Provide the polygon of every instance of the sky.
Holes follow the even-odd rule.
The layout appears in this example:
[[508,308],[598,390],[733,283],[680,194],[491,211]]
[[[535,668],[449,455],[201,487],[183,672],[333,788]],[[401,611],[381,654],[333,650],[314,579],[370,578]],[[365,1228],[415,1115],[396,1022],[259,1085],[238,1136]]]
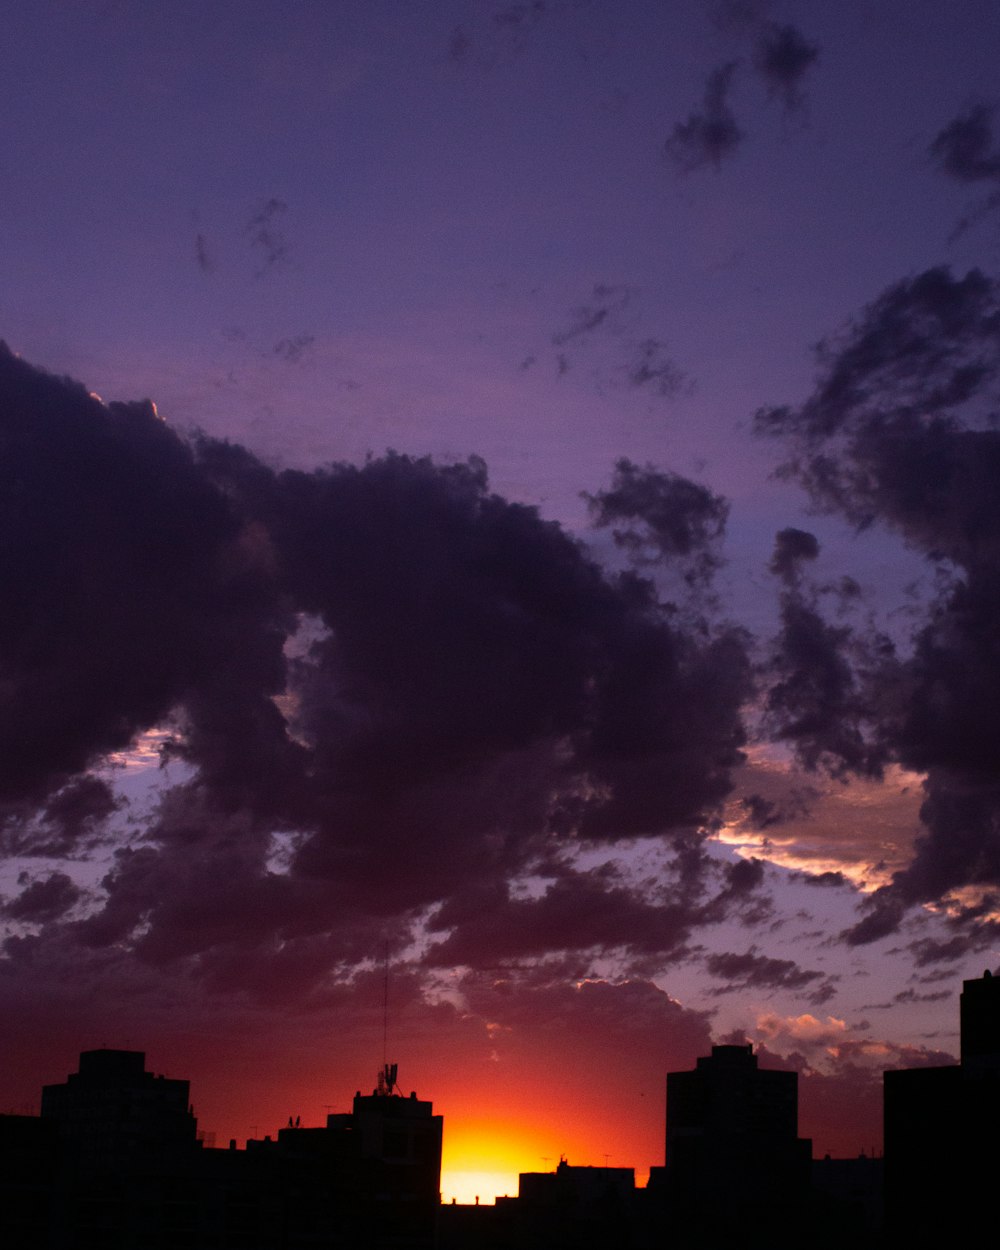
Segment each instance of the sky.
[[93,1045],[144,1049],[151,1069],[190,1079],[200,1126],[223,1144],[345,1109],[387,1058],[445,1120],[445,1198],[516,1192],[516,1173],[572,1164],[662,1165],[665,1078],[721,1042],[752,1041],[763,1065],[799,1071],[800,1131],[821,1155],[880,1149],[882,1069],[954,1061],[960,982],[1000,963],[1000,431],[1000,115],[996,84],[1000,15],[992,1],[525,0],[42,3],[6,6],[0,138],[0,582],[0,1108],[24,1112]]

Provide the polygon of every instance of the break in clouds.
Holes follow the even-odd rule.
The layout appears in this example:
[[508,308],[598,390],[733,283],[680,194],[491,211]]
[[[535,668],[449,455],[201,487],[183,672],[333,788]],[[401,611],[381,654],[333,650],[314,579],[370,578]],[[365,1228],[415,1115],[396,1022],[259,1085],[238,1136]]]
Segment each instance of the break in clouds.
[[[722,616],[710,586],[721,566],[728,502],[669,470],[619,461],[607,486],[587,496],[595,533],[614,542],[615,563],[604,567],[581,541],[530,508],[492,494],[481,461],[444,465],[400,455],[279,473],[239,445],[177,435],[147,403],[107,403],[4,352],[0,359],[0,567],[7,608],[0,618],[0,835],[4,851],[27,865],[5,902],[7,977],[44,967],[106,967],[109,958],[183,970],[213,988],[311,994],[364,964],[390,933],[426,969],[554,968],[581,978],[602,953],[619,952],[638,976],[697,954],[697,933],[724,921],[758,927],[771,916],[766,869],[757,859],[726,865],[706,849],[726,800],[739,797],[749,812],[767,801],[733,791],[752,723],[818,776],[878,778],[893,764],[926,777],[914,858],[866,901],[844,940],[855,945],[891,934],[919,904],[949,902],[952,931],[944,943],[921,937],[927,964],[963,953],[991,934],[1000,878],[1000,643],[1000,436],[995,425],[1000,377],[1000,297],[991,278],[936,269],[892,286],[818,351],[816,387],[801,405],[761,409],[756,424],[816,506],[859,528],[890,530],[926,560],[939,591],[908,638],[857,624],[853,579],[817,580],[819,540],[791,527],[778,533],[770,565],[779,629],[759,640]],[[749,947],[708,957],[711,974],[748,986],[794,989],[822,1004],[833,990],[822,974]],[[106,761],[156,729],[168,768],[152,817],[134,825]],[[621,863],[589,853],[623,843],[657,851],[656,872],[638,881]],[[769,804],[760,827],[789,819]],[[76,870],[100,862],[100,881]]]

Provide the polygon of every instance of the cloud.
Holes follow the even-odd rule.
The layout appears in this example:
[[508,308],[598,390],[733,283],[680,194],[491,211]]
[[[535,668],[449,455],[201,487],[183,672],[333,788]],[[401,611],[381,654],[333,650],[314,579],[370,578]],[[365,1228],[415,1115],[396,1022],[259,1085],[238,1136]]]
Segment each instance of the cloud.
[[592,302],[581,305],[572,311],[569,326],[552,335],[552,343],[556,346],[563,346],[575,339],[588,335],[599,328],[606,327],[614,316],[628,306],[633,294],[630,288],[600,283],[593,287]]
[[770,958],[757,953],[756,947],[752,946],[744,953],[727,952],[714,954],[707,957],[705,965],[711,975],[729,983],[714,993],[728,993],[753,989],[772,989],[801,990],[824,977],[822,971],[801,969],[794,961]]
[[54,793],[40,805],[29,799],[6,803],[0,810],[0,850],[10,856],[82,857],[105,839],[105,822],[125,805],[125,799],[115,794],[106,780],[90,775],[84,775],[73,780]]
[[[572,362],[580,361],[584,348],[591,363],[590,371],[598,391],[629,389],[668,399],[692,391],[693,383],[669,353],[667,344],[654,336],[634,337],[640,319],[635,308],[638,291],[630,286],[599,283],[594,285],[590,299],[571,310],[567,324],[551,336],[553,346],[564,349],[556,353],[557,372],[561,376],[568,372]],[[522,370],[535,361],[535,355],[529,355],[520,366]],[[599,348],[592,336],[603,340]],[[630,309],[629,317],[623,316]]]
[[593,524],[597,527],[611,527],[614,541],[639,564],[678,562],[683,566],[685,580],[691,585],[707,583],[719,568],[721,560],[718,548],[724,533],[729,510],[727,502],[703,486],[671,472],[658,469],[651,464],[641,467],[624,458],[616,462],[611,488],[586,496]]
[[821,888],[838,888],[849,884],[843,872],[828,871],[813,875],[801,873],[801,878],[804,884]]
[[781,627],[771,658],[773,680],[766,694],[766,721],[772,737],[792,744],[801,763],[809,770],[824,768],[836,777],[851,773],[879,776],[884,761],[882,752],[865,737],[864,724],[870,711],[848,655],[853,636],[847,627],[834,627],[824,620],[815,608],[805,603],[794,591],[782,596]]
[[803,561],[814,561],[819,556],[819,543],[813,534],[794,528],[786,528],[776,535],[774,552],[769,567],[771,572],[783,580],[789,586],[793,588],[798,582]]
[[444,942],[434,947],[429,958],[438,966],[468,965],[489,968],[516,960],[541,957],[551,952],[605,950],[624,947],[639,953],[677,954],[684,946],[699,912],[680,897],[647,900],[600,871],[582,872],[566,871],[549,884],[540,898],[513,899],[507,886],[475,887],[452,897],[433,918],[431,931],[455,930]]
[[945,990],[921,994],[912,988],[899,992],[894,997],[894,1002],[898,1004],[937,1002],[952,997],[953,991]]
[[[973,105],[945,126],[929,145],[928,154],[946,176],[962,184],[1000,183],[1000,148],[995,144],[994,131],[995,106],[980,103]],[[1000,207],[1000,189],[996,189],[959,220],[948,241],[954,241],[979,220]]]
[[819,376],[813,394],[800,407],[759,411],[758,429],[785,438],[793,451],[784,471],[802,481],[818,507],[842,514],[859,528],[880,524],[894,531],[938,572],[941,593],[915,631],[906,656],[878,644],[852,665],[845,649],[847,639],[797,605],[807,668],[824,694],[819,740],[837,753],[845,768],[865,771],[880,757],[926,775],[921,816],[924,828],[911,863],[894,875],[891,885],[874,895],[851,940],[870,941],[894,931],[913,904],[946,900],[953,890],[1000,885],[1000,760],[997,710],[1000,705],[1000,653],[995,625],[1000,597],[1000,437],[993,419],[1000,388],[1000,292],[994,282],[975,269],[959,279],[940,267],[891,286],[835,339],[819,345]]
[[666,344],[654,338],[648,338],[636,345],[634,359],[627,367],[628,384],[637,388],[646,387],[663,398],[673,398],[685,388],[688,378],[668,354]]
[[261,257],[260,266],[257,272],[257,277],[262,277],[276,266],[287,261],[289,249],[287,238],[278,224],[288,210],[287,202],[272,196],[264,203],[260,209],[248,222],[245,231],[249,236],[251,246],[257,250]]
[[195,240],[195,260],[201,272],[206,275],[214,271],[215,267],[214,263],[210,255],[206,238],[202,232],[197,232]]
[[10,919],[37,924],[59,919],[76,904],[83,892],[66,873],[55,872],[44,878],[33,881],[12,901],[2,907],[3,914]]
[[[280,663],[282,636],[272,629],[281,614],[271,593],[262,588],[257,557],[232,509],[195,464],[194,454],[158,417],[150,403],[104,405],[76,384],[47,377],[3,350],[0,354],[0,437],[4,450],[0,495],[5,540],[0,558],[0,580],[19,589],[0,625],[0,652],[5,668],[0,754],[0,796],[44,802],[108,752],[124,749],[139,732],[164,719],[187,690],[230,687],[240,668]],[[53,820],[70,819],[85,790],[65,792],[50,811]],[[272,691],[266,681],[255,697],[266,704]]]
[[768,22],[758,39],[754,59],[755,67],[767,85],[769,94],[780,96],[788,113],[802,107],[804,99],[801,84],[807,72],[819,57],[819,48],[807,42],[795,26]]
[[[38,831],[34,851],[80,853],[111,830],[118,799],[91,770],[153,728],[164,730],[161,796],[147,823],[111,855],[95,897],[72,919],[51,918],[45,940],[67,960],[115,952],[228,990],[321,995],[391,929],[404,946],[437,907],[471,960],[487,918],[449,921],[476,891],[525,922],[522,946],[538,952],[555,940],[564,906],[585,903],[596,942],[670,951],[681,941],[687,910],[677,918],[608,876],[562,870],[544,899],[523,908],[509,885],[557,848],[649,838],[673,847],[694,888],[705,889],[704,829],[728,793],[744,739],[741,710],[751,684],[746,638],[735,629],[690,627],[661,605],[653,585],[635,574],[609,574],[562,528],[491,492],[482,461],[445,465],[398,455],[311,471],[276,472],[237,445],[179,438],[147,404],[102,404],[73,382],[50,377],[5,353],[0,359],[0,417],[5,535],[0,574],[19,594],[0,625],[0,660],[4,668],[0,785],[18,829]],[[684,563],[684,546],[710,534],[725,506],[708,495],[708,513],[691,512],[663,560]],[[32,948],[13,935],[23,968]]]
[[977,103],[955,118],[942,129],[930,144],[929,153],[947,175],[960,182],[1000,181],[1000,147],[995,146],[993,127],[995,108]]
[[731,61],[715,69],[707,79],[701,112],[692,113],[685,122],[677,123],[665,146],[666,155],[682,173],[689,173],[710,164],[719,169],[722,160],[735,154],[744,137],[727,100],[739,62]]
[[757,924],[771,904],[763,892],[764,870],[759,860],[742,860],[723,866],[705,854],[701,838],[676,836],[671,855],[658,862],[655,879],[631,883],[611,861],[587,870],[562,857],[539,866],[531,895],[515,894],[508,883],[474,884],[455,894],[437,910],[427,925],[430,935],[447,935],[427,952],[427,961],[434,966],[502,967],[565,952],[568,959],[596,960],[613,958],[616,966],[632,973],[685,956],[693,929],[738,919]]
[[315,336],[307,334],[301,334],[296,336],[282,339],[275,344],[272,350],[273,354],[277,356],[287,364],[298,364],[315,344]]
[[921,776],[904,772],[896,763],[888,765],[881,777],[855,776],[832,777],[826,772],[803,772],[781,749],[760,744],[748,748],[748,763],[735,775],[734,796],[727,805],[717,839],[743,856],[752,855],[808,880],[828,874],[843,877],[847,886],[868,895],[890,880],[893,873],[912,860],[915,839],[920,830]]

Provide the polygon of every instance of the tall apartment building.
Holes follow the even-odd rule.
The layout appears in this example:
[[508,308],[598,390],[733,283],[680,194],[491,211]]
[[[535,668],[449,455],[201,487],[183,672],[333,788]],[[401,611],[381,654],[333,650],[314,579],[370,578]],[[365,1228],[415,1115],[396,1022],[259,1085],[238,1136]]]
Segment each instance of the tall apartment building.
[[997,1126],[1000,1122],[1000,978],[987,971],[982,978],[964,981],[960,1004],[960,1064],[889,1071],[884,1074],[884,1130],[886,1223],[895,1236],[915,1238],[915,1244],[927,1244],[938,1237],[950,1242],[989,1224],[995,1207],[994,1188],[1000,1157]]
[[710,1057],[698,1058],[695,1070],[667,1074],[665,1201],[671,1222],[678,1220],[691,1239],[694,1227],[706,1229],[707,1242],[724,1233],[746,1233],[752,1228],[774,1243],[794,1224],[798,1207],[805,1199],[809,1184],[811,1140],[798,1138],[798,1073],[761,1069],[750,1044],[714,1046]]

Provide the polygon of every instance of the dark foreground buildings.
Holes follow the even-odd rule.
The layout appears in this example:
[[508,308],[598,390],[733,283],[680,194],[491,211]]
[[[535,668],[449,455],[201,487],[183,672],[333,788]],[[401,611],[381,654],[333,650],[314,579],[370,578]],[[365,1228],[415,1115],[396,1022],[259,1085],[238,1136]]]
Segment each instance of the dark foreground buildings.
[[217,1151],[200,1140],[186,1082],[149,1074],[141,1052],[106,1050],[84,1052],[78,1073],[43,1090],[41,1116],[0,1116],[0,1250],[714,1250],[732,1244],[745,1250],[959,1244],[991,1226],[1000,1116],[1000,977],[965,981],[961,1001],[961,1062],[956,1065],[885,1073],[885,1227],[881,1226],[882,1159],[810,1160],[810,1142],[797,1136],[797,1074],[762,1069],[749,1045],[717,1046],[690,1071],[668,1074],[665,1166],[652,1168],[648,1187],[636,1190],[632,1168],[573,1166],[563,1159],[554,1173],[522,1173],[518,1196],[480,1207],[439,1206],[442,1121],[429,1102],[399,1094],[394,1067],[385,1067],[371,1096],[356,1094],[351,1111],[328,1116],[324,1127],[304,1128],[291,1122],[274,1136]]
[[372,1096],[355,1095],[352,1112],[329,1116],[323,1128],[288,1127],[241,1150],[207,1148],[199,1140],[187,1082],[150,1074],[142,1052],[101,1050],[82,1053],[79,1070],[63,1084],[43,1087],[41,1117],[0,1116],[0,1244],[13,1250],[221,1250],[431,1250],[436,1244],[443,1117],[433,1115],[431,1103],[398,1094],[394,1067],[385,1069]]
[[888,1071],[884,1075],[884,1127],[886,1228],[892,1236],[916,1245],[953,1243],[995,1225],[997,1169],[1000,1155],[1000,978],[987,971],[982,978],[964,981],[960,1004],[961,1049],[959,1065]]
[[683,1244],[711,1244],[732,1235],[745,1245],[751,1235],[768,1245],[783,1244],[784,1231],[801,1220],[810,1180],[811,1140],[798,1138],[798,1073],[760,1069],[750,1044],[714,1046],[710,1057],[700,1058],[694,1071],[669,1073],[667,1080],[666,1163],[662,1180],[664,1204]]

